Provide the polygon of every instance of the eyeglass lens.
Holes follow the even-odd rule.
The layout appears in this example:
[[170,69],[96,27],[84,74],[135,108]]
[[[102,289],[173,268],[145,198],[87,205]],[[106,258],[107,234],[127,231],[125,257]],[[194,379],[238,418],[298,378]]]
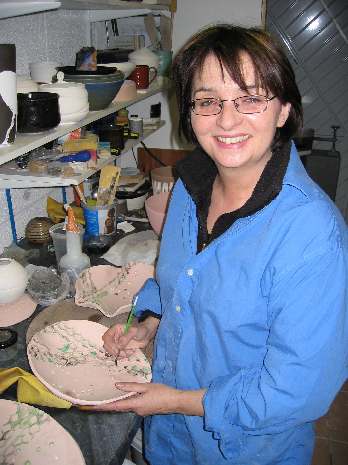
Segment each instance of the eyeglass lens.
[[206,116],[219,114],[222,110],[225,101],[229,101],[233,102],[238,112],[246,114],[260,113],[266,110],[268,101],[269,100],[266,96],[251,95],[240,97],[232,100],[221,100],[213,98],[208,98],[196,99],[192,101],[193,107],[193,111],[198,115]]

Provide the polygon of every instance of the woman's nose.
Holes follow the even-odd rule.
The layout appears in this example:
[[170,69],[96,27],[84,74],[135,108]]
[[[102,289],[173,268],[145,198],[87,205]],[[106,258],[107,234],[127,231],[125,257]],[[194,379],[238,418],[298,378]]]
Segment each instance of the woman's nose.
[[217,125],[226,130],[236,126],[241,122],[242,118],[242,114],[238,112],[234,104],[234,102],[230,101],[225,101],[222,108],[221,112],[217,116]]

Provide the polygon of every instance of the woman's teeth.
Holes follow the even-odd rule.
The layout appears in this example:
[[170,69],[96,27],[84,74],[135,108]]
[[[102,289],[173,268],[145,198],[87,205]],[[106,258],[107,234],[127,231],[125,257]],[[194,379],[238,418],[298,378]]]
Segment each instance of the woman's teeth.
[[233,144],[242,142],[248,139],[250,137],[247,135],[243,135],[245,136],[231,137],[217,137],[217,140],[220,142],[227,144]]

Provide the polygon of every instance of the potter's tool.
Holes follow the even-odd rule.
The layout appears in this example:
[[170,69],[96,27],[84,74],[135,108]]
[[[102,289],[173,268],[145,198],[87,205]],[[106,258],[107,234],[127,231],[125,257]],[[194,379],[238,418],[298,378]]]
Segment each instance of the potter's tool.
[[115,197],[119,179],[121,170],[119,169],[118,173],[113,178],[112,182],[110,186],[109,194],[109,198],[107,204],[111,206],[114,201]]
[[109,34],[108,21],[105,21],[105,26],[106,38],[106,42],[107,48],[109,48],[110,42]]
[[85,205],[87,202],[87,201],[81,189],[78,185],[75,185],[73,186],[78,196],[82,203],[83,202]]

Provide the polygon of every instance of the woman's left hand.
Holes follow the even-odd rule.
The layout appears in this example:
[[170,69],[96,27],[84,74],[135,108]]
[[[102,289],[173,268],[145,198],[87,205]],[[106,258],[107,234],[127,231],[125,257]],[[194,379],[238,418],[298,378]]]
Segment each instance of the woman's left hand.
[[122,400],[96,406],[80,407],[83,410],[90,410],[124,412],[133,412],[141,416],[157,414],[180,413],[191,415],[203,415],[202,400],[205,390],[191,391],[182,391],[162,384],[148,383],[117,383],[116,387],[125,392],[135,392],[136,394]]

